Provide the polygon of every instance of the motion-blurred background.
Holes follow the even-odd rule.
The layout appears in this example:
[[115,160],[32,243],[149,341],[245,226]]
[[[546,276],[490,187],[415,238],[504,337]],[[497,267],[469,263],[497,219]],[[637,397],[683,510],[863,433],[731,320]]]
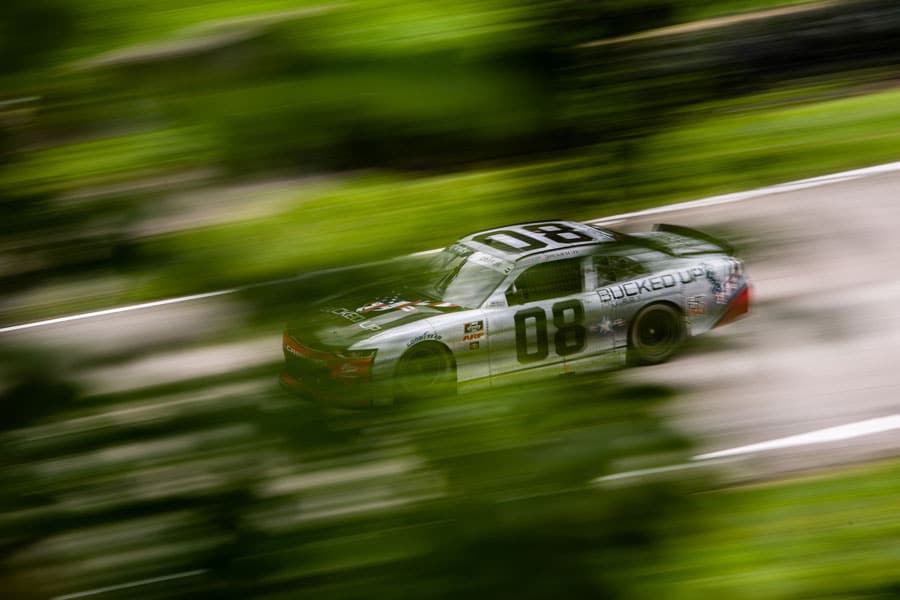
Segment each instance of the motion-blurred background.
[[[272,280],[366,263],[440,246],[472,231],[529,219],[598,217],[891,161],[900,158],[900,10],[894,0],[787,2],[776,0],[552,0],[344,1],[6,0],[0,4],[0,327],[231,287],[240,291],[198,301],[0,334],[3,400],[0,445],[0,596],[17,598],[294,597],[315,593],[336,597],[552,596],[734,598],[893,597],[900,595],[897,463],[877,464],[811,481],[777,478],[760,487],[734,487],[735,474],[682,472],[612,484],[595,479],[619,471],[680,463],[692,456],[688,434],[670,423],[667,406],[682,390],[608,375],[499,391],[377,413],[342,413],[298,404],[275,388],[280,328],[299,303],[360,276],[352,270],[270,286]],[[727,232],[760,257],[774,250],[754,233]],[[713,353],[726,342],[693,349]]]

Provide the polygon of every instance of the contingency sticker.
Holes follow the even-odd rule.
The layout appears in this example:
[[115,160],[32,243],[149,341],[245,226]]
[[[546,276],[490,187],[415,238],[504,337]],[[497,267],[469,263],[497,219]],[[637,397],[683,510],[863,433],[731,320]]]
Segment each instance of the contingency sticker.
[[469,342],[481,339],[484,335],[484,322],[481,320],[478,321],[470,322],[464,324],[464,333],[462,341],[469,341]]
[[705,314],[706,310],[706,304],[705,295],[695,295],[687,298],[687,311],[689,315],[697,316]]
[[464,328],[464,332],[468,334],[469,333],[474,333],[483,331],[484,327],[483,320],[473,322],[465,323]]
[[476,251],[468,258],[469,261],[486,267],[501,273],[506,274],[511,273],[514,264],[501,258],[484,253]]

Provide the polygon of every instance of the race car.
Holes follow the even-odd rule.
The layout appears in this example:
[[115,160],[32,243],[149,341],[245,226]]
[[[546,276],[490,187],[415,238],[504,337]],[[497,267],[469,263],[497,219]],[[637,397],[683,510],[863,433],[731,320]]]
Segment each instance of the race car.
[[692,229],[671,225],[656,225],[651,232],[626,234],[590,224],[567,221],[545,221],[513,225],[470,234],[431,256],[422,272],[386,289],[334,298],[307,311],[305,317],[289,324],[283,335],[284,366],[282,386],[309,398],[351,407],[366,407],[457,392],[461,388],[536,377],[547,377],[627,364],[655,364],[668,360],[686,339],[735,320],[749,311],[750,287],[742,263],[726,243]]

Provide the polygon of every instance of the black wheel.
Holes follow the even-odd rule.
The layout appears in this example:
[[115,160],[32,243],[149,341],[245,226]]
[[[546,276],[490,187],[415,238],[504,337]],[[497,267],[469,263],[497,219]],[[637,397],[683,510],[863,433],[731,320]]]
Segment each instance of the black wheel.
[[451,353],[443,346],[436,343],[420,343],[407,350],[398,363],[395,374],[395,401],[404,401],[442,396],[455,394],[457,381],[455,365]]
[[641,310],[633,319],[629,334],[629,362],[633,364],[648,365],[661,363],[667,360],[680,348],[685,336],[685,328],[682,316],[676,308],[668,304],[659,303],[650,305]]

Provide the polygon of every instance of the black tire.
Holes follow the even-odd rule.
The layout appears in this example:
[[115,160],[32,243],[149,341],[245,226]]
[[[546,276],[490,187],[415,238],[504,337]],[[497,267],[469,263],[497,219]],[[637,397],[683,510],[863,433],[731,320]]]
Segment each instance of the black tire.
[[443,345],[435,343],[420,343],[407,350],[399,361],[395,372],[394,395],[395,402],[423,399],[455,394],[457,381],[456,370],[452,355]]
[[656,303],[643,308],[633,319],[629,330],[628,347],[628,357],[629,363],[637,365],[652,365],[664,362],[679,350],[685,338],[685,325],[682,315],[674,306],[664,303]]

